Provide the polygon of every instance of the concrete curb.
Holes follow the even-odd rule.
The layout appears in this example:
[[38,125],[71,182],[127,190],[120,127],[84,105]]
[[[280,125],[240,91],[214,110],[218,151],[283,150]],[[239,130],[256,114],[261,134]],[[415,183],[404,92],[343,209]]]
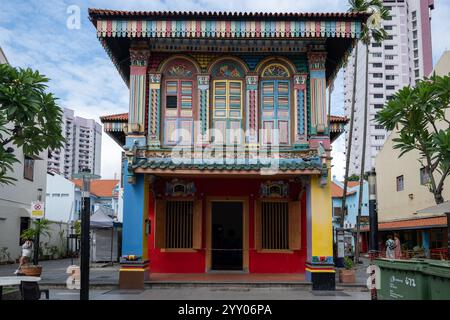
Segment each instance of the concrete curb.
[[[243,289],[250,288],[279,288],[294,289],[311,290],[311,282],[284,283],[280,282],[275,283],[271,282],[248,283],[236,282],[179,282],[173,281],[171,282],[146,282],[143,289],[159,289],[182,288],[199,288],[204,287],[222,289],[234,289],[239,288]],[[336,291],[368,292],[369,292],[366,286],[359,284],[345,284],[347,285],[336,284]],[[112,290],[119,289],[118,283],[90,283],[90,289]],[[41,288],[56,289],[66,289],[66,283],[40,283]]]

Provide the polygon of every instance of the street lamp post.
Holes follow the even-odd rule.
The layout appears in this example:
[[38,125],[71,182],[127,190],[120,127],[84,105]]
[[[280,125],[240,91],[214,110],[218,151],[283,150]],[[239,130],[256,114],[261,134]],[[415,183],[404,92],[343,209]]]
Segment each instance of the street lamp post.
[[[40,232],[36,232],[34,242],[34,248],[33,261],[33,265],[38,265],[39,256],[38,258],[39,252]],[[38,201],[42,201],[42,188],[38,188],[37,199]],[[37,223],[36,229],[37,228],[38,230],[39,226],[39,223],[41,219],[36,219]]]
[[448,237],[447,246],[447,260],[450,260],[450,212],[446,212],[447,220],[447,231]]
[[[376,187],[376,173],[374,168],[368,173],[369,203],[369,222],[370,226],[369,233],[369,254],[371,263],[375,257],[376,259],[379,248],[378,247],[378,219],[377,210]],[[372,267],[372,273],[371,277],[372,281],[371,298],[373,300],[377,300],[376,281],[375,273],[376,269]]]
[[374,168],[368,173],[369,195],[369,213],[370,229],[369,236],[370,234],[369,241],[369,250],[375,253],[378,251],[378,218],[377,211],[376,188],[376,173]]
[[84,169],[79,173],[73,175],[73,178],[81,178],[83,183],[82,192],[82,201],[81,224],[81,241],[80,272],[81,279],[80,280],[80,300],[89,300],[89,286],[90,240],[90,183],[91,179],[97,179],[101,177],[90,173],[90,169]]

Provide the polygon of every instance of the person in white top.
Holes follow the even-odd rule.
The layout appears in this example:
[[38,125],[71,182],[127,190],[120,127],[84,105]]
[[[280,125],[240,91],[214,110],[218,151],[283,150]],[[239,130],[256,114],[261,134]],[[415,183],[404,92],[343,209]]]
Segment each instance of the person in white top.
[[32,253],[33,243],[31,240],[27,240],[23,243],[22,248],[22,254],[19,260],[19,266],[17,270],[13,273],[18,274],[20,271],[22,266],[25,264],[29,263]]

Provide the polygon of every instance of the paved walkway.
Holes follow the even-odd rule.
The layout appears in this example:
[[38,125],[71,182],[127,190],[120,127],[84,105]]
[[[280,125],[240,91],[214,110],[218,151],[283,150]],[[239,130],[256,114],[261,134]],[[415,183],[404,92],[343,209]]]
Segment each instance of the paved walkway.
[[[256,282],[289,283],[305,283],[304,275],[294,275],[290,274],[286,275],[268,275],[252,274],[248,275],[240,274],[233,274],[234,279],[228,280],[230,276],[222,273],[211,273],[207,274],[184,275],[176,274],[152,274],[149,282],[154,283],[168,283],[175,282],[179,283],[186,282],[198,283],[207,282],[235,282],[239,283],[244,281],[249,283]],[[43,267],[42,280],[41,285],[60,285],[65,284],[67,277],[66,271],[67,267],[71,265],[71,259],[41,261],[40,263]],[[90,281],[91,285],[106,285],[117,286],[119,277],[119,265],[115,263],[112,267],[105,264],[92,264],[90,271]],[[356,284],[350,286],[356,286],[361,288],[365,285],[367,277],[366,270],[369,262],[367,258],[361,258],[362,264],[357,265],[356,280]],[[18,265],[13,263],[12,265],[0,265],[0,276],[12,276]],[[338,275],[338,270],[336,273],[336,284],[340,286]],[[79,259],[74,259],[73,263],[79,266]]]
[[[301,289],[281,288],[235,288],[231,287],[225,288],[219,288],[201,287],[197,288],[187,287],[179,287],[175,288],[162,288],[142,290],[90,290],[90,300],[370,300],[370,293],[358,291],[314,291]],[[50,290],[50,299],[55,300],[79,300],[79,290],[53,290]]]
[[[41,284],[47,284],[51,285],[58,284],[65,284],[68,275],[66,273],[67,267],[71,265],[71,259],[62,259],[58,260],[39,261],[39,264],[43,266],[43,271],[41,277],[42,279]],[[92,264],[90,270],[90,278],[91,284],[117,284],[119,277],[119,267],[118,263],[113,266],[105,266],[105,264]],[[0,265],[0,276],[11,276],[17,268],[19,264],[14,264],[10,265]],[[74,259],[73,263],[80,266],[79,259]]]

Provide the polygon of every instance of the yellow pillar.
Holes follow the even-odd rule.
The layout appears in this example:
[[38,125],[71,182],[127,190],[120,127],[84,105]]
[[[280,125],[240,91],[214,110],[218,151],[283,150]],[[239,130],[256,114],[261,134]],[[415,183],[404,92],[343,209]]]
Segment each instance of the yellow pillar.
[[311,176],[307,208],[307,223],[308,245],[308,253],[306,269],[306,275],[308,280],[313,282],[313,289],[318,290],[334,290],[335,286],[335,276],[333,254],[333,239],[332,216],[331,179],[330,174],[330,168],[326,176]]

